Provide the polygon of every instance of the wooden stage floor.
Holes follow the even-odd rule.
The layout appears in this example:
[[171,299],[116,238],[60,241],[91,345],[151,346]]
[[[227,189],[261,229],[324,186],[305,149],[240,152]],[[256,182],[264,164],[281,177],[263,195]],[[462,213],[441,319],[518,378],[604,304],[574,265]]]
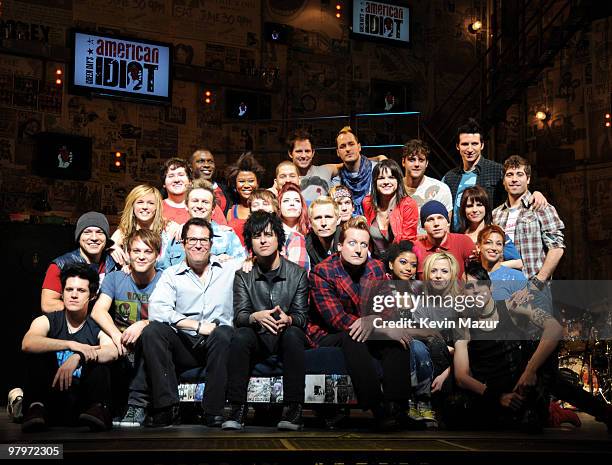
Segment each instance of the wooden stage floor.
[[584,464],[610,463],[612,456],[612,436],[603,424],[595,422],[591,417],[581,414],[582,427],[564,426],[560,428],[547,428],[541,435],[530,435],[514,432],[497,432],[413,431],[389,433],[373,433],[368,430],[365,418],[356,418],[352,430],[331,431],[310,427],[308,418],[304,432],[282,433],[271,427],[247,426],[243,432],[227,432],[196,425],[185,425],[154,429],[143,428],[117,429],[102,433],[93,433],[77,428],[53,428],[45,432],[33,434],[22,434],[20,425],[9,422],[5,412],[0,415],[0,440],[1,444],[62,444],[64,448],[64,462],[91,465],[102,463],[106,465],[135,464],[197,463],[206,464],[220,463],[235,464],[342,464],[372,463],[438,464],[451,465],[466,463],[472,464],[487,463],[504,464],[527,460],[526,464],[538,460],[546,462]]

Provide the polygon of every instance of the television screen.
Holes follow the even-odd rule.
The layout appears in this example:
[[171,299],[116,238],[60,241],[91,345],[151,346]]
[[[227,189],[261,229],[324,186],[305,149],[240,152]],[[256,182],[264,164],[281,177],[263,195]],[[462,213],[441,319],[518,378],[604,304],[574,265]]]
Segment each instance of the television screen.
[[391,42],[401,43],[405,44],[409,42],[409,8],[392,2],[361,0],[354,0],[353,5],[353,11],[352,32],[358,36],[380,39]]
[[142,100],[148,100],[160,102],[171,102],[171,79],[172,57],[170,44],[83,32],[73,31],[70,91],[77,93],[118,96]]
[[35,135],[36,147],[33,160],[33,170],[34,174],[45,177],[57,179],[86,180],[91,179],[92,140],[88,137],[59,133],[42,132]]
[[271,119],[271,96],[267,94],[237,90],[227,89],[225,92],[225,116],[229,119]]

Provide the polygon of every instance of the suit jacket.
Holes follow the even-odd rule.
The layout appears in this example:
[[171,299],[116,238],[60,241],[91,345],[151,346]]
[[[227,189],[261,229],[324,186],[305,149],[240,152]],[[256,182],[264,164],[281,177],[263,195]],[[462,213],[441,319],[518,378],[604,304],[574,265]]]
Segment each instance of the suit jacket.
[[[308,282],[307,273],[305,269],[281,257],[281,263],[277,274],[270,283],[256,264],[248,274],[241,270],[237,270],[233,285],[234,311],[234,327],[250,327],[249,318],[252,313],[262,310],[269,310],[278,305],[284,312],[292,317],[293,325],[305,330],[308,316]],[[267,333],[262,327],[257,329]]]
[[367,259],[360,283],[355,283],[343,267],[339,253],[336,253],[317,265],[310,273],[310,286],[311,306],[307,330],[307,334],[315,347],[326,334],[348,331],[349,327],[361,316],[360,306],[363,300],[364,304],[368,297],[367,282],[386,280],[384,265],[381,261],[373,259]]

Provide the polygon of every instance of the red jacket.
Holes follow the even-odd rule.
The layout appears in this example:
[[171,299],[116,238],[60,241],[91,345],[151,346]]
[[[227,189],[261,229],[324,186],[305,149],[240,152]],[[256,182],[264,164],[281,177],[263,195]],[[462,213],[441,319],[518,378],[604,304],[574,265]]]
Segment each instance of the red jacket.
[[[419,219],[418,205],[411,197],[407,196],[400,200],[399,204],[390,212],[390,226],[394,236],[395,243],[405,240],[415,241],[417,234],[417,230]],[[364,214],[370,226],[376,218],[376,209],[372,202],[371,196],[367,195],[363,201],[363,206]]]

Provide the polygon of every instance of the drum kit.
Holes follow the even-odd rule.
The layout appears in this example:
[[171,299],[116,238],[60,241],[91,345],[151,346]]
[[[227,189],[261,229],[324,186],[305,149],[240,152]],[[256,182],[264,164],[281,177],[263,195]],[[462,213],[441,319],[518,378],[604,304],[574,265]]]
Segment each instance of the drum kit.
[[608,310],[605,314],[599,316],[600,324],[593,325],[593,315],[587,310],[579,318],[562,318],[561,322],[563,327],[563,339],[559,353],[559,366],[562,371],[585,390],[595,396],[599,396],[608,404],[612,403],[612,335],[609,331],[612,327],[612,310]]

